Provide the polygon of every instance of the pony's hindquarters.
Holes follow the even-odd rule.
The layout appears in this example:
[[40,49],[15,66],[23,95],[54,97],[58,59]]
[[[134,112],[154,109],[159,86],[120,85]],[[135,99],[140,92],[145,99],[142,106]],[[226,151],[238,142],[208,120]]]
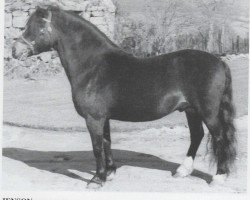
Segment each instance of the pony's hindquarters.
[[225,77],[226,79],[224,88],[219,106],[219,110],[216,115],[212,116],[208,116],[204,121],[212,136],[212,142],[213,154],[217,163],[217,175],[225,174],[229,175],[231,166],[235,160],[236,156],[236,152],[235,141],[236,143],[235,135],[234,118],[235,114],[234,107],[232,101],[232,83],[230,70],[228,66],[223,62],[224,67]]

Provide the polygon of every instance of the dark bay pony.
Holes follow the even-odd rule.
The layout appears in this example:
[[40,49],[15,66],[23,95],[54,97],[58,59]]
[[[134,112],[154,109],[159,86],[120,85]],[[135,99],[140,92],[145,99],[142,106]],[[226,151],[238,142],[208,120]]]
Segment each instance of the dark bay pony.
[[13,58],[22,58],[48,51],[53,48],[58,52],[71,86],[73,103],[77,112],[85,119],[92,141],[94,155],[96,159],[96,174],[90,181],[89,186],[100,186],[114,175],[116,168],[112,155],[109,120],[112,119],[124,121],[141,122],[156,120],[165,116],[177,110],[185,111],[190,131],[191,143],[187,153],[187,157],[177,170],[176,176],[184,177],[192,173],[194,160],[197,150],[204,135],[202,122],[206,125],[212,136],[213,155],[217,164],[217,171],[213,181],[223,181],[229,173],[231,166],[236,157],[235,142],[235,129],[233,124],[234,110],[232,103],[232,87],[230,70],[228,66],[218,58],[208,53],[195,50],[184,50],[149,58],[137,58],[124,52],[112,42],[100,31],[93,25],[72,12],[64,11],[56,7],[50,6],[46,9],[38,7],[28,20],[24,33],[16,42],[13,47]]

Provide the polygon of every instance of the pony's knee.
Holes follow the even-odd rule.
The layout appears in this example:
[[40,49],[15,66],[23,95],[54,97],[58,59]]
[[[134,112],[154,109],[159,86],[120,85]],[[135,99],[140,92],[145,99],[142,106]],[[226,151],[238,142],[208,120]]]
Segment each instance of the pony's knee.
[[108,140],[104,138],[103,139],[104,148],[110,148],[111,144],[111,141]]
[[94,156],[97,158],[99,158],[103,156],[103,153],[104,151],[102,147],[94,147],[93,150]]

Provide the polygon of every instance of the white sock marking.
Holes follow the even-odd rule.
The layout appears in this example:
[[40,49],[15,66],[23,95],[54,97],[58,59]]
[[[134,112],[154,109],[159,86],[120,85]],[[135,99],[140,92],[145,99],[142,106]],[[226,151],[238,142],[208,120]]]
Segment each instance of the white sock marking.
[[226,181],[227,175],[225,174],[216,174],[218,175],[214,175],[213,178],[212,184],[222,184]]
[[188,157],[186,157],[183,163],[178,167],[177,171],[176,171],[178,176],[180,177],[184,177],[190,175],[192,173],[193,169],[193,162],[194,162],[192,157],[190,156]]

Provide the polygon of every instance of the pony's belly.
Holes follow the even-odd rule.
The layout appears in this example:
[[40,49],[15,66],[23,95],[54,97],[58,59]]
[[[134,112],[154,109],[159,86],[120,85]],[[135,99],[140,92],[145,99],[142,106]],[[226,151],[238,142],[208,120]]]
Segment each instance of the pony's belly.
[[142,122],[153,121],[161,118],[167,115],[167,114],[164,115],[156,114],[141,112],[136,112],[130,113],[126,112],[122,112],[118,114],[117,113],[112,115],[111,118],[112,119],[121,121],[132,122]]
[[133,104],[127,105],[125,106],[121,105],[115,108],[112,113],[111,118],[112,119],[123,121],[140,122],[151,121],[159,119],[177,110],[185,104],[187,104],[182,94],[177,92],[171,94],[165,95],[155,101],[148,104],[144,104],[135,106]]

